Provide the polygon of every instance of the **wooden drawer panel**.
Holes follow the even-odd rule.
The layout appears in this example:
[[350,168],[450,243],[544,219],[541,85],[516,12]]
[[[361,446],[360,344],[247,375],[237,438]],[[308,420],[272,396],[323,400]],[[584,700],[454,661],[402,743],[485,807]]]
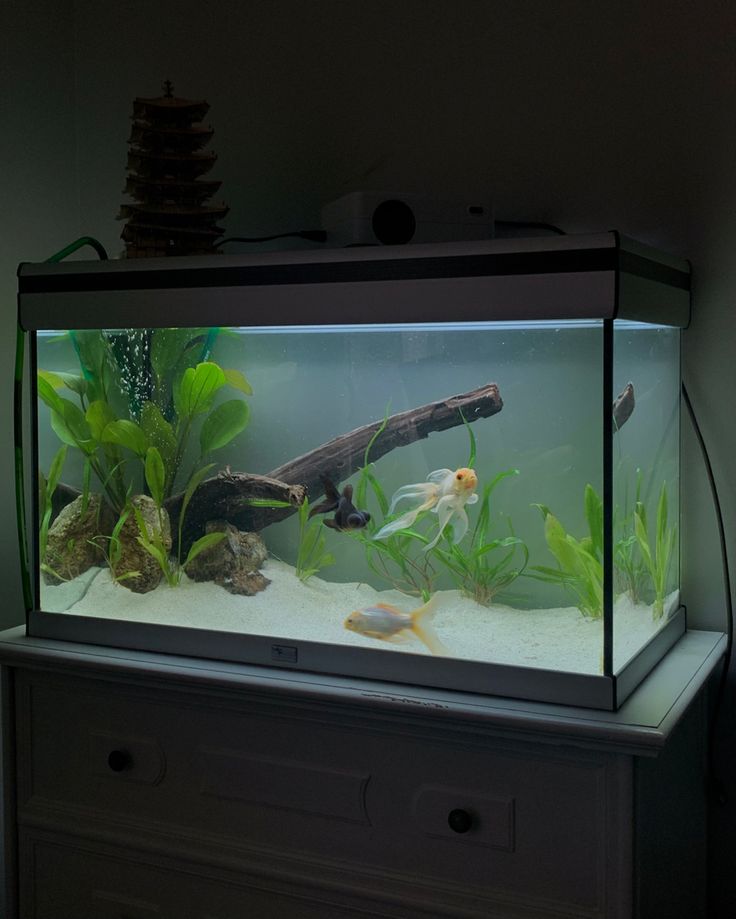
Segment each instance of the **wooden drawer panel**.
[[[195,867],[181,865],[178,871],[160,864],[147,863],[138,853],[124,850],[101,853],[82,841],[39,837],[26,833],[21,836],[20,849],[23,883],[21,891],[20,916],[31,919],[245,919],[358,919],[366,916],[364,909],[357,910],[316,890],[309,891],[294,885],[249,886],[243,878],[209,876]],[[373,905],[371,915],[410,919],[411,913]]]
[[[128,834],[132,838],[175,840],[189,851],[220,849],[246,857],[287,858],[311,872],[316,861],[328,866],[351,865],[351,871],[398,884],[409,883],[449,895],[511,898],[532,908],[554,906],[561,915],[599,915],[604,911],[606,879],[626,846],[607,816],[615,811],[618,789],[616,775],[596,753],[534,752],[521,747],[484,748],[470,737],[456,742],[406,735],[365,722],[335,724],[311,711],[268,711],[224,701],[200,705],[187,696],[165,698],[109,683],[58,681],[50,677],[19,678],[19,723],[26,730],[19,751],[19,822],[26,825],[83,828],[85,832]],[[452,811],[465,811],[471,827],[460,833],[447,822]]]

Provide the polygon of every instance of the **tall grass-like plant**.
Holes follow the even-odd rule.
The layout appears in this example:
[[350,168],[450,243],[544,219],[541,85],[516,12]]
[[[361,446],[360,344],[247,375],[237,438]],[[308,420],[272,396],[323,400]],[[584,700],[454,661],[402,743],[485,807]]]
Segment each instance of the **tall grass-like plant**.
[[183,527],[186,511],[193,495],[203,478],[212,469],[212,464],[199,469],[191,476],[183,497],[179,518],[176,560],[171,557],[165,544],[163,535],[165,530],[163,505],[165,484],[165,473],[164,464],[156,447],[149,447],[146,455],[145,468],[146,482],[157,509],[159,526],[154,532],[150,532],[140,511],[133,505],[133,510],[139,532],[137,542],[156,560],[169,587],[176,587],[181,583],[182,573],[191,562],[204,550],[212,547],[226,537],[224,532],[215,532],[206,534],[195,541],[190,547],[184,561],[181,560]]
[[119,584],[126,580],[140,576],[140,572],[136,570],[121,572],[119,566],[123,548],[120,536],[121,531],[131,512],[130,507],[126,507],[123,511],[109,536],[99,535],[88,540],[91,545],[100,550],[109,568],[110,576],[114,583]]
[[629,508],[629,502],[625,499],[623,512],[617,507],[614,512],[614,531],[616,535],[614,542],[614,573],[618,590],[628,595],[633,604],[639,603],[647,585],[649,574],[641,553],[634,528],[634,510],[641,505],[642,478],[641,469],[636,469],[636,486],[633,510]]
[[668,578],[677,542],[677,528],[668,526],[668,504],[666,483],[663,483],[658,500],[656,522],[653,543],[650,539],[645,508],[641,502],[637,502],[634,518],[635,535],[645,564],[650,576],[654,591],[654,601],[652,611],[654,620],[660,619],[664,612],[664,600],[666,595]]
[[585,515],[589,534],[579,540],[566,532],[560,522],[545,505],[536,505],[543,515],[545,536],[548,547],[558,564],[558,568],[543,566],[534,566],[532,576],[540,580],[561,585],[572,593],[583,616],[599,619],[603,612],[603,511],[601,498],[589,483],[585,489]]
[[[413,550],[427,545],[430,541],[415,528],[428,515],[428,510],[419,515],[412,528],[400,531],[382,540],[374,540],[373,536],[379,529],[376,520],[377,515],[373,513],[366,527],[351,534],[363,546],[369,568],[380,579],[386,581],[399,591],[414,596],[420,596],[426,602],[432,593],[436,572],[429,555],[422,552],[415,554]],[[384,522],[389,510],[389,501],[376,475],[370,457],[373,446],[384,431],[388,422],[389,410],[388,405],[383,420],[366,447],[355,491],[355,502],[357,507],[366,508],[370,494],[378,507]]]
[[43,474],[39,474],[39,507],[40,511],[39,544],[39,557],[40,567],[44,569],[48,540],[48,535],[53,509],[53,496],[59,483],[68,448],[64,444],[56,453],[50,466],[48,478],[44,478]]
[[[369,567],[379,578],[389,581],[397,590],[429,600],[441,571],[447,571],[457,587],[481,604],[489,604],[498,593],[506,588],[519,576],[526,566],[528,555],[524,542],[514,535],[490,538],[490,497],[497,485],[506,477],[518,474],[518,470],[509,470],[500,473],[484,487],[476,524],[471,531],[470,541],[464,540],[465,546],[451,542],[449,525],[444,542],[426,551],[431,539],[422,530],[427,519],[436,519],[431,510],[422,511],[410,527],[378,540],[371,538],[379,528],[375,514],[365,531],[359,531],[354,535],[363,545]],[[390,505],[370,461],[370,451],[384,430],[388,419],[388,408],[383,422],[367,446],[356,490],[357,505],[365,508],[369,493],[378,505],[384,526]],[[470,425],[461,413],[469,440],[468,468],[475,468],[477,456],[476,438]],[[518,549],[522,552],[521,564],[513,564]]]
[[[482,605],[490,605],[498,594],[508,588],[524,571],[528,562],[528,550],[524,542],[511,531],[511,536],[489,538],[490,518],[490,497],[497,485],[505,478],[520,474],[517,469],[500,472],[484,487],[476,523],[471,532],[470,545],[464,549],[447,539],[447,548],[438,546],[432,551],[449,571],[460,589]],[[518,549],[521,554],[521,564],[513,565]],[[500,555],[497,550],[508,550]]]
[[336,560],[331,552],[326,551],[326,541],[321,520],[313,519],[309,521],[309,502],[306,498],[298,509],[298,541],[297,556],[295,568],[296,576],[304,583],[324,568],[335,564]]

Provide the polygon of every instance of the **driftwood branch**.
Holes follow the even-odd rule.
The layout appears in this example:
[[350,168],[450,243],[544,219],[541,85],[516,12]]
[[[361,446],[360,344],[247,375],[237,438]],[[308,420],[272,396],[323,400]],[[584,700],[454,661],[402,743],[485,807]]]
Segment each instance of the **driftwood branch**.
[[[371,447],[370,460],[375,461],[395,449],[426,438],[431,433],[446,430],[463,423],[463,417],[468,423],[494,415],[502,409],[503,404],[496,384],[491,383],[470,392],[454,396],[389,416],[381,433]],[[284,481],[297,481],[304,484],[311,499],[323,492],[319,475],[326,475],[336,483],[342,482],[363,466],[366,447],[385,422],[379,421],[361,427],[342,435],[271,471],[269,475]]]
[[[337,484],[345,480],[362,466],[366,448],[383,424],[383,419],[339,436],[271,471],[267,477],[227,471],[204,481],[197,490],[187,510],[182,540],[184,553],[194,540],[204,533],[206,521],[218,518],[226,519],[242,530],[257,531],[292,514],[308,494],[312,501],[324,491],[319,476],[326,475]],[[501,410],[503,404],[496,384],[489,384],[475,390],[392,415],[386,420],[384,429],[371,447],[370,460],[376,460],[396,448],[424,439],[431,433],[448,429],[463,423],[463,418],[469,422],[494,415]],[[178,494],[167,501],[166,506],[172,520],[172,531],[176,532],[182,496]],[[289,507],[255,507],[251,501],[261,498],[289,501]]]
[[[280,511],[286,516],[292,513],[303,503],[308,491],[302,484],[291,485],[272,477],[226,470],[213,477],[205,480],[198,486],[187,508],[182,533],[182,550],[185,554],[193,542],[205,533],[207,521],[223,519],[233,524],[240,530],[254,531],[273,521],[273,515]],[[179,493],[165,501],[164,505],[170,516],[172,533],[177,534],[183,496]],[[258,507],[258,501],[271,501],[288,502],[288,508]],[[256,519],[261,525],[255,525]]]
[[[374,422],[337,437],[273,470],[267,476],[226,470],[202,482],[195,492],[187,509],[182,534],[182,550],[185,554],[193,542],[205,533],[205,525],[210,520],[225,519],[243,531],[258,531],[293,514],[308,495],[312,501],[324,492],[319,476],[326,475],[339,485],[362,466],[366,448],[378,431],[385,426],[371,447],[370,458],[373,462],[395,449],[426,438],[431,433],[446,430],[461,424],[492,416],[502,410],[503,404],[496,384],[491,383],[469,392],[427,404],[390,416],[385,420]],[[168,498],[164,505],[170,516],[172,535],[177,533],[183,494]],[[60,485],[55,496],[61,506],[80,493],[69,486]],[[288,502],[286,507],[259,506],[258,502]]]

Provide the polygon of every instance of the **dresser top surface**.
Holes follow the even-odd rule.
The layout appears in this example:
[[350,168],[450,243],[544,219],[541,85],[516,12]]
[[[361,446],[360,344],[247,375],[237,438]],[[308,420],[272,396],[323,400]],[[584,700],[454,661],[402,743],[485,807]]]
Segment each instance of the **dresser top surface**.
[[0,664],[11,668],[40,669],[91,678],[122,681],[211,694],[248,694],[289,706],[321,706],[327,711],[351,709],[359,716],[431,722],[440,730],[443,724],[510,735],[520,738],[596,746],[641,755],[656,755],[717,666],[725,651],[726,641],[723,633],[689,630],[616,712],[604,711],[383,682],[90,645],[27,637],[22,626],[0,633]]

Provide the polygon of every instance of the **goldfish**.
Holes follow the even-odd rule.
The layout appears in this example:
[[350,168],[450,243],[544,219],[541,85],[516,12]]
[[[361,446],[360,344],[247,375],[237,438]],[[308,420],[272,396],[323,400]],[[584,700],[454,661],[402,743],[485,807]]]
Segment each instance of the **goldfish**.
[[432,509],[439,517],[439,529],[434,539],[424,548],[425,553],[436,545],[448,523],[453,522],[453,540],[456,544],[462,539],[468,528],[468,519],[464,508],[466,504],[475,504],[479,499],[475,492],[478,482],[477,476],[474,470],[466,467],[461,467],[454,471],[447,469],[435,470],[428,475],[426,482],[410,484],[401,487],[393,495],[388,514],[392,514],[397,504],[404,499],[420,501],[417,506],[392,522],[385,525],[375,534],[374,539],[384,539],[400,530],[409,528],[422,511]]
[[313,507],[309,512],[309,518],[318,513],[324,514],[335,510],[334,518],[324,520],[325,525],[338,531],[364,528],[372,516],[368,512],[357,509],[352,503],[353,485],[346,485],[341,495],[336,487],[329,477],[321,474],[320,479],[324,487],[325,501]]
[[352,612],[346,619],[344,624],[345,628],[368,637],[389,641],[396,640],[400,633],[411,630],[432,654],[448,656],[451,654],[437,636],[429,621],[435,612],[437,593],[427,603],[411,612],[404,612],[391,605],[380,603]]

